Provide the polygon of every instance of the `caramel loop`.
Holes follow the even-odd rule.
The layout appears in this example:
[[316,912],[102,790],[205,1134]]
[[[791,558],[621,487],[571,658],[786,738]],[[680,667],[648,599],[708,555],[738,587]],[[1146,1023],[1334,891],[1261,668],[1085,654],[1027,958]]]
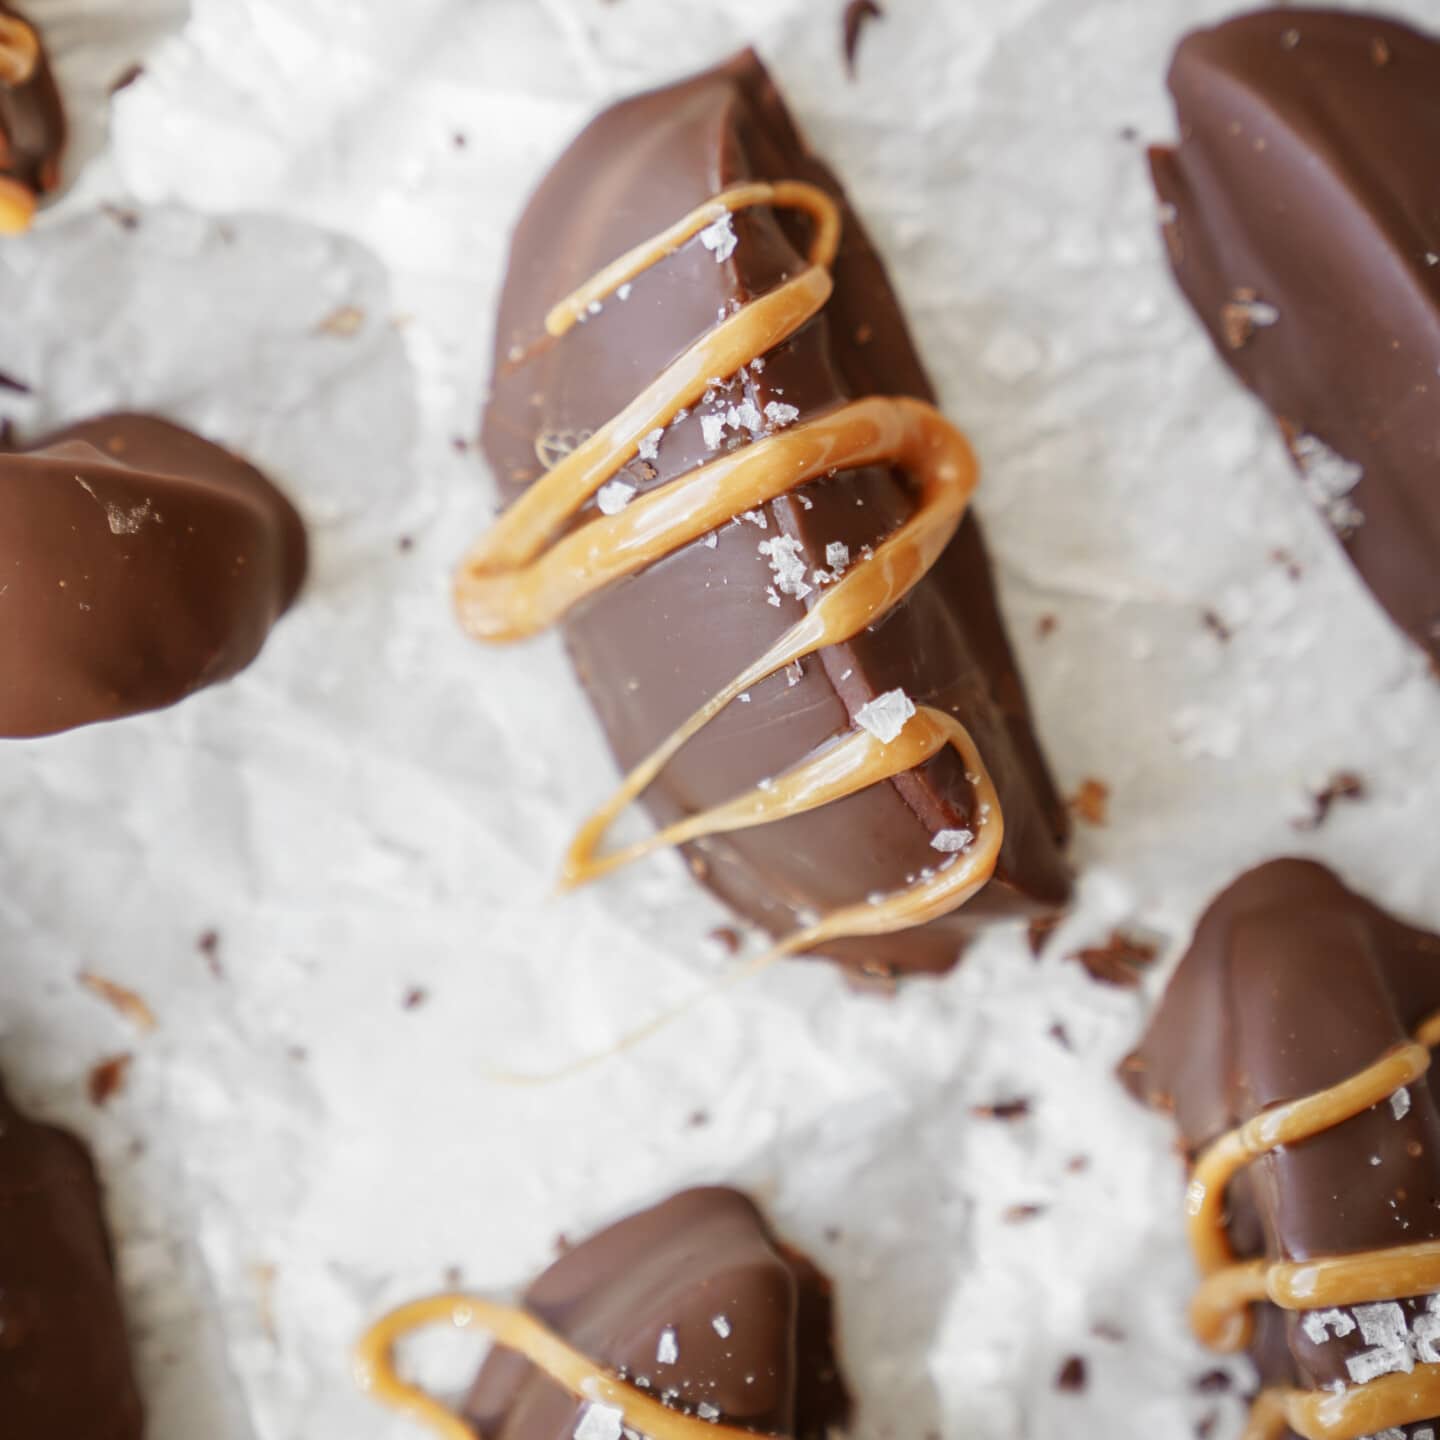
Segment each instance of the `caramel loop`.
[[358,1387],[377,1401],[429,1427],[444,1440],[476,1440],[469,1425],[421,1388],[401,1377],[396,1366],[395,1346],[418,1330],[442,1325],[487,1331],[496,1344],[517,1354],[579,1400],[621,1410],[625,1425],[651,1440],[756,1440],[752,1431],[701,1420],[668,1407],[579,1352],[528,1311],[462,1293],[445,1293],[403,1305],[380,1319],[361,1337],[354,1350],[353,1371]]
[[26,84],[34,75],[40,59],[40,44],[34,28],[18,16],[0,13],[0,86],[11,88]]
[[[1414,1040],[1397,1046],[1360,1072],[1323,1091],[1266,1109],[1212,1143],[1196,1161],[1186,1195],[1187,1229],[1194,1259],[1204,1278],[1191,1304],[1190,1319],[1198,1338],[1213,1350],[1240,1351],[1249,1344],[1254,1324],[1250,1306],[1263,1300],[1290,1311],[1387,1301],[1440,1291],[1440,1240],[1375,1251],[1290,1262],[1237,1261],[1228,1237],[1225,1213],[1226,1190],[1245,1165],[1278,1149],[1310,1140],[1358,1116],[1425,1075],[1432,1061],[1430,1046],[1440,1042],[1440,1011],[1421,1023]],[[1253,1407],[1245,1440],[1272,1440],[1290,1430],[1308,1440],[1350,1440],[1440,1413],[1440,1365],[1417,1365],[1411,1375],[1393,1375],[1333,1393],[1275,1387],[1261,1393]]]
[[842,937],[882,934],[922,924],[952,911],[981,889],[995,869],[1004,832],[998,797],[970,735],[949,715],[923,708],[889,747],[855,731],[745,796],[671,826],[647,840],[611,854],[601,853],[605,834],[689,740],[748,689],[817,650],[849,640],[899,603],[931,569],[956,533],[977,483],[978,468],[967,440],[929,404],[909,397],[864,397],[723,454],[629,504],[565,531],[594,496],[640,453],[641,446],[702,398],[718,376],[732,376],[800,330],[829,300],[840,231],[840,207],[824,190],[798,182],[744,184],[723,193],[607,266],[549,312],[548,335],[560,339],[615,291],[736,210],[759,205],[800,210],[814,221],[807,268],[718,322],[624,408],[533,483],[465,557],[454,590],[461,622],[472,637],[497,643],[523,638],[557,621],[582,601],[759,507],[839,469],[896,465],[911,477],[917,493],[913,514],[829,587],[768,651],[696,711],[626,776],[618,790],[582,827],[568,854],[561,884],[579,885],[662,847],[788,818],[903,774],[950,746],[962,756],[974,795],[974,839],[964,852],[899,893],[842,909],[786,938],[763,961]]

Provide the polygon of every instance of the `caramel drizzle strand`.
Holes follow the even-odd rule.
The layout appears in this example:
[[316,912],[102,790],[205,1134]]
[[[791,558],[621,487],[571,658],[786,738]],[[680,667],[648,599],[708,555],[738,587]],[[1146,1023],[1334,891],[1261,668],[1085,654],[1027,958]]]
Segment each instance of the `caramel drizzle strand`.
[[839,739],[783,775],[626,849],[602,854],[605,835],[683,745],[741,694],[798,660],[853,637],[902,600],[935,563],[955,533],[979,478],[967,439],[930,405],[907,397],[869,397],[757,440],[556,539],[559,530],[638,453],[642,440],[700,401],[715,376],[729,376],[788,339],[824,307],[834,289],[830,273],[840,236],[840,208],[823,190],[797,181],[744,184],[725,192],[613,262],[548,313],[546,331],[558,339],[617,290],[715,222],[743,208],[761,205],[800,210],[815,223],[806,268],[721,321],[693,344],[637,397],[532,485],[469,552],[456,579],[456,603],[463,625],[474,638],[501,643],[531,635],[607,585],[638,572],[735,518],[836,470],[874,464],[899,465],[914,477],[919,493],[913,516],[843,575],[762,657],[702,706],[626,776],[618,790],[580,829],[566,857],[562,883],[580,886],[659,848],[795,816],[895,777],[950,747],[961,756],[976,799],[976,838],[929,878],[873,902],[846,906],[793,933],[762,957],[762,963],[844,937],[873,936],[924,924],[965,904],[992,876],[1004,835],[998,796],[972,738],[952,715],[923,706],[888,745],[858,731]]
[[527,1310],[454,1291],[406,1304],[387,1314],[368,1330],[354,1349],[353,1371],[359,1387],[378,1402],[426,1425],[444,1440],[476,1440],[472,1428],[420,1387],[403,1379],[396,1368],[396,1345],[418,1330],[447,1324],[457,1329],[477,1328],[489,1332],[496,1344],[516,1353],[579,1400],[620,1409],[625,1425],[651,1440],[755,1440],[754,1432],[699,1419],[668,1407],[579,1352]]
[[[1440,1240],[1296,1262],[1238,1261],[1231,1246],[1224,1214],[1227,1189],[1243,1168],[1263,1155],[1315,1138],[1361,1114],[1427,1074],[1433,1045],[1440,1044],[1439,1012],[1420,1025],[1414,1040],[1397,1046],[1363,1070],[1328,1089],[1264,1110],[1211,1144],[1197,1160],[1186,1194],[1187,1233],[1196,1263],[1204,1278],[1191,1306],[1190,1321],[1200,1341],[1216,1351],[1237,1352],[1247,1348],[1253,1331],[1252,1305],[1267,1301],[1285,1310],[1306,1310],[1393,1300],[1440,1290]],[[1440,1414],[1440,1365],[1421,1364],[1410,1374],[1394,1374],[1337,1392],[1274,1387],[1261,1392],[1252,1409],[1244,1440],[1276,1440],[1289,1429],[1307,1440],[1350,1440]]]
[[[24,85],[33,78],[40,59],[40,43],[35,30],[19,16],[0,14],[0,87],[9,89]],[[36,206],[36,194],[13,176],[0,175],[0,234],[20,234],[31,226]]]

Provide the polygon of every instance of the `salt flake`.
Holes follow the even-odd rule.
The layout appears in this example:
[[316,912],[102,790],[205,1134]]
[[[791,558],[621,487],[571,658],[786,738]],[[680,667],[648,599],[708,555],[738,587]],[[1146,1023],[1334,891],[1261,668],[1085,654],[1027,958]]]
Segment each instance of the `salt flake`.
[[1346,1358],[1346,1367],[1352,1383],[1365,1384],[1385,1374],[1413,1372],[1414,1362],[1403,1309],[1397,1302],[1387,1302],[1354,1307],[1354,1316],[1360,1327],[1362,1338],[1372,1348]]
[[707,449],[713,450],[719,447],[724,435],[726,421],[724,414],[712,413],[701,417],[702,436]]
[[897,688],[881,695],[864,706],[858,711],[855,718],[857,723],[882,743],[888,744],[900,735],[909,719],[915,714],[915,706],[903,689]]
[[719,1408],[707,1401],[700,1401],[696,1408],[696,1414],[700,1419],[712,1422],[718,1421],[722,1412]]
[[730,1322],[724,1314],[718,1314],[712,1318],[712,1326],[718,1336],[723,1339],[729,1338],[732,1332],[732,1328]]
[[1313,435],[1300,435],[1292,444],[1292,451],[1301,470],[1304,488],[1311,501],[1325,516],[1331,525],[1342,537],[1351,533],[1363,523],[1363,514],[1349,497],[1364,475],[1363,466],[1342,457]]
[[931,842],[932,848],[942,853],[952,854],[962,852],[972,844],[975,838],[973,832],[966,827],[956,829],[942,829],[933,836]]
[[1407,1088],[1402,1087],[1390,1095],[1389,1100],[1390,1106],[1395,1119],[1399,1120],[1404,1118],[1409,1112],[1411,1108],[1411,1098]]
[[622,480],[613,480],[601,487],[596,496],[597,504],[601,512],[606,515],[616,515],[627,506],[636,493],[636,487]]
[[657,1364],[670,1366],[676,1364],[679,1358],[679,1350],[677,1337],[674,1328],[666,1326],[660,1333],[657,1346],[656,1358]]
[[657,427],[641,439],[638,448],[638,454],[641,459],[654,462],[657,458],[659,445],[665,433],[663,427]]
[[574,1431],[574,1440],[621,1440],[623,1428],[623,1411],[619,1408],[591,1402],[583,1412]]
[[801,543],[793,537],[779,536],[759,543],[759,552],[768,558],[775,577],[775,584],[780,593],[802,598],[812,593],[812,587],[806,578],[806,567],[803,556]]
[[764,414],[767,421],[776,428],[783,428],[798,419],[799,413],[798,408],[792,405],[772,401],[766,404]]
[[706,249],[714,253],[717,262],[722,263],[728,260],[735,251],[738,241],[733,229],[733,216],[727,211],[709,226],[700,232],[699,238]]
[[1343,1338],[1356,1330],[1356,1322],[1340,1308],[1309,1312],[1301,1322],[1303,1331],[1314,1345],[1324,1344],[1331,1338]]
[[829,542],[826,547],[826,563],[837,575],[848,567],[850,560],[850,554],[848,546],[842,542]]

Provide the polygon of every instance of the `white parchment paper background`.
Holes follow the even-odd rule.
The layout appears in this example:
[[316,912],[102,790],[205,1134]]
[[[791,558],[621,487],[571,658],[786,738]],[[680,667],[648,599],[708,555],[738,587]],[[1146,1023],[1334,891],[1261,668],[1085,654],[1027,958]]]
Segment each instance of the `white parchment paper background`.
[[[1352,576],[1304,501],[1265,419],[1222,371],[1164,273],[1141,142],[1172,133],[1161,77],[1179,32],[1226,9],[1212,0],[898,0],[864,38],[858,83],[844,78],[837,0],[201,0],[35,0],[78,114],[77,179],[32,235],[0,248],[1,368],[34,387],[2,408],[25,431],[122,403],[173,415],[249,453],[294,495],[311,524],[314,572],[305,597],[249,673],[170,712],[0,752],[0,1053],[20,1095],[90,1137],[106,1173],[155,1440],[378,1440],[410,1433],[351,1393],[346,1347],[379,1307],[441,1284],[451,1266],[485,1290],[520,1284],[572,1236],[695,1180],[742,1182],[838,1281],[845,1353],[865,1438],[1181,1435],[1216,1407],[1228,1434],[1239,1404],[1191,1388],[1211,1363],[1186,1337],[1178,1175],[1164,1124],[1135,1112],[1110,1077],[1151,997],[1098,986],[1063,955],[1125,923],[1157,932],[1173,959],[1202,903],[1244,865],[1278,852],[1315,852],[1402,913],[1440,925],[1433,816],[1440,801],[1440,692]],[[775,971],[581,1080],[532,1090],[496,1084],[495,1068],[547,1066],[596,1048],[718,973],[704,936],[722,918],[670,864],[559,903],[548,892],[567,829],[608,788],[606,755],[553,640],[492,654],[466,644],[448,616],[447,571],[493,507],[489,479],[471,453],[508,227],[543,167],[597,106],[755,43],[874,228],[946,399],[987,462],[981,505],[1045,738],[1067,793],[1092,776],[1112,787],[1109,823],[1077,834],[1082,904],[1040,963],[1017,934],[996,934],[947,980],[910,985],[893,1001],[856,997],[821,966]],[[1340,769],[1363,774],[1369,797],[1300,834],[1308,791]],[[135,988],[161,1021],[143,1036],[77,984],[83,968]],[[84,1095],[91,1065],[131,1051],[130,1085],[102,1111]],[[971,1107],[1021,1096],[1032,1109],[1016,1124],[973,1118]],[[1089,1362],[1084,1392],[1056,1393],[1055,1372],[1071,1354]],[[104,116],[106,85],[143,54],[147,71]],[[465,1372],[469,1354],[431,1357],[437,1380]]]

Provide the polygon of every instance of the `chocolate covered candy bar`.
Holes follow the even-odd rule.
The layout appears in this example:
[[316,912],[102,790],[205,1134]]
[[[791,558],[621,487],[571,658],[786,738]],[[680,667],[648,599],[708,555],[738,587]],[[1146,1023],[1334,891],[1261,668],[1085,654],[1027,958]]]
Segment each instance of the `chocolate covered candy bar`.
[[1200,1340],[1221,1351],[1250,1351],[1264,1382],[1247,1433],[1251,1440],[1294,1434],[1313,1440],[1345,1440],[1382,1433],[1419,1440],[1440,1421],[1440,1111],[1430,1073],[1432,1048],[1440,1039],[1440,937],[1403,924],[1345,888],[1331,872],[1314,863],[1282,859],[1246,874],[1216,900],[1202,920],[1140,1047],[1122,1071],[1135,1095],[1174,1114],[1191,1168],[1185,1219],[1201,1279],[1190,1316]]
[[[987,920],[1051,912],[1067,899],[1063,813],[1040,754],[977,524],[967,508],[977,471],[966,440],[941,417],[880,261],[831,172],[808,150],[759,60],[747,53],[715,71],[610,108],[557,161],[518,222],[503,296],[482,445],[510,508],[465,561],[456,586],[461,619],[477,638],[506,642],[560,620],[578,674],[628,779],[580,834],[565,873],[578,884],[665,843],[683,844],[694,873],[742,915],[781,937],[781,953],[819,952],[872,972],[944,970]],[[601,844],[614,818],[640,798],[663,830],[652,842],[608,855]]]
[[84,422],[52,436],[32,449],[0,453],[0,737],[31,737],[166,706],[203,687],[234,675],[254,659],[274,622],[292,603],[305,573],[306,549],[303,527],[293,507],[258,471],[220,447],[158,418],[124,414]]
[[0,1086],[0,1434],[17,1439],[46,1436],[93,1440],[141,1440],[142,1410],[133,1375],[97,1178],[86,1148],[68,1132],[29,1121],[15,1109]]
[[[614,1225],[564,1253],[528,1290],[521,1310],[458,1294],[406,1305],[381,1322],[361,1344],[357,1366],[361,1382],[381,1400],[431,1424],[438,1434],[460,1440],[479,1434],[492,1440],[612,1440],[635,1431],[653,1440],[727,1440],[753,1433],[819,1440],[849,1417],[850,1401],[835,1358],[829,1283],[811,1263],[776,1240],[751,1200],[728,1188],[688,1190]],[[393,1351],[396,1342],[420,1326],[447,1323],[478,1326],[492,1334],[498,1347],[482,1368],[459,1419],[395,1374]]]
[[1169,80],[1180,118],[1179,146],[1152,151],[1151,162],[1175,275],[1226,362],[1274,413],[1311,497],[1334,528],[1359,573],[1397,624],[1440,660],[1440,208],[1432,158],[1440,144],[1440,43],[1406,26],[1368,14],[1286,8],[1245,15],[1187,37],[1176,52]]
[[67,134],[64,109],[37,30],[10,6],[0,4],[0,234],[21,232],[29,227],[38,198],[55,189],[59,182],[60,162]]

